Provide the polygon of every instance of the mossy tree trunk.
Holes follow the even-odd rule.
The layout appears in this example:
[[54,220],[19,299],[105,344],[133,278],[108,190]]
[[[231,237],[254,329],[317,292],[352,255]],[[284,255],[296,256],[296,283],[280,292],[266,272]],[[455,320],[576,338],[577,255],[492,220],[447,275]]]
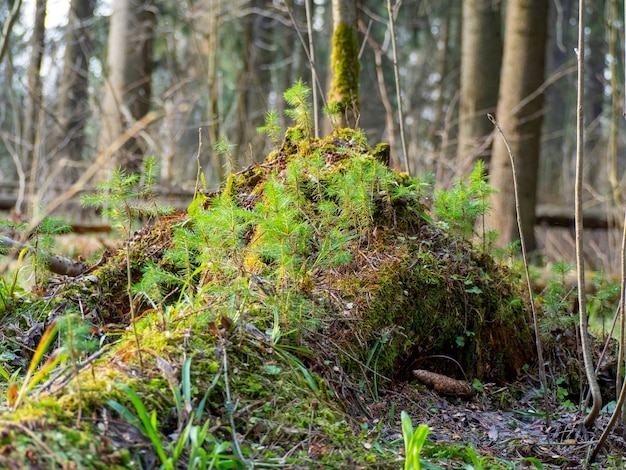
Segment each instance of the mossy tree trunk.
[[331,80],[328,103],[333,112],[332,116],[334,127],[356,127],[359,116],[359,103],[358,96],[360,64],[358,59],[359,49],[357,27],[356,0],[332,0],[333,24],[333,33],[331,63]]

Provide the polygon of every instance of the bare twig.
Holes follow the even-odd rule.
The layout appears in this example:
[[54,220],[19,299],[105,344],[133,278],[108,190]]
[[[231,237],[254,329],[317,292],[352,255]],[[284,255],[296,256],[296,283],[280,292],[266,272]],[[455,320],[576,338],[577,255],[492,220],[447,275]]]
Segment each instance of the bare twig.
[[[382,48],[371,35],[366,34],[366,39],[374,56],[375,67],[378,87],[379,92],[383,106],[385,110],[385,118],[389,143],[391,151],[391,168],[399,168],[399,163],[395,130],[393,110],[387,91],[385,81],[382,57],[383,58]],[[360,22],[360,27],[363,32],[364,25]],[[371,25],[371,20],[367,27],[368,32]]]
[[202,168],[200,159],[202,146],[202,129],[200,126],[198,129],[198,148],[196,158],[197,169],[196,174],[196,181],[194,191],[193,199],[195,200],[198,194],[200,187],[201,178],[202,172]]
[[516,169],[513,155],[507,139],[493,115],[488,114],[488,117],[502,138],[507,149],[511,165],[514,189],[515,205],[518,229],[519,231],[522,256],[533,322],[535,333],[535,339],[539,366],[538,368],[540,380],[542,385],[546,418],[546,425],[550,424],[550,407],[548,399],[548,390],[546,373],[539,327],[538,318],[534,302],[533,293],[526,249],[520,209],[519,204],[519,194]]
[[45,210],[33,217],[24,233],[28,233],[34,228],[50,213],[82,190],[92,177],[102,170],[106,164],[110,162],[111,158],[116,152],[122,148],[125,143],[151,123],[163,115],[163,111],[151,111],[135,123],[121,135],[106,149],[98,155],[90,167],[85,170],[74,184],[65,192],[46,205]]
[[576,155],[575,206],[576,263],[577,267],[577,275],[579,322],[581,344],[583,352],[584,366],[592,397],[592,407],[583,422],[585,427],[592,427],[602,407],[602,398],[594,369],[588,335],[588,327],[583,248],[583,203],[582,199],[583,181],[583,155],[584,133],[583,115],[584,67],[584,0],[579,0],[579,21],[577,59],[578,70],[577,91],[577,127],[576,140],[577,144]]
[[312,23],[312,15],[310,5],[310,0],[305,0],[305,6],[309,49],[308,56],[310,63],[312,78],[312,93],[313,109],[314,131],[315,138],[319,138],[318,110],[317,95],[317,86],[315,85],[317,81],[317,75],[315,63],[315,54]]
[[404,160],[404,168],[405,172],[410,174],[410,167],[405,136],[403,111],[399,73],[399,68],[397,58],[397,53],[394,23],[394,9],[400,5],[398,1],[393,9],[391,5],[391,0],[387,0],[387,7],[389,20],[389,30],[392,44],[393,66],[397,100],[399,125],[401,142]]
[[224,379],[224,384],[226,396],[225,410],[229,418],[233,444],[235,448],[235,452],[240,460],[245,463],[245,459],[242,452],[236,432],[234,417],[238,402],[232,403],[228,377],[228,370],[227,347],[226,342],[223,338],[221,339],[222,345],[223,371]]
[[[626,359],[626,302],[626,213],[623,225],[621,260],[621,275],[620,298],[620,307],[619,311],[620,323],[620,333],[619,342],[618,361],[616,389],[621,389],[626,382],[620,384],[621,381]],[[621,410],[621,416],[623,422],[626,418],[626,408],[622,403]],[[619,410],[620,406],[615,409]]]
[[8,47],[9,39],[12,29],[19,15],[20,9],[22,4],[22,0],[18,0],[14,3],[8,19],[4,22],[2,30],[2,35],[0,38],[0,64]]
[[621,372],[623,370],[624,344],[624,329],[625,325],[624,302],[626,282],[626,216],[625,214],[624,227],[622,237],[622,277],[619,312],[621,329],[620,334],[620,344],[618,356],[617,388],[620,392],[616,405],[610,420],[592,451],[589,458],[590,463],[594,461],[602,447],[606,441],[612,429],[622,416],[625,400],[626,402],[626,381],[622,382],[620,388]]
[[[14,244],[9,255],[13,256],[22,249],[27,237],[42,221],[47,215],[51,213],[62,204],[70,199],[81,191],[93,176],[97,174],[110,160],[113,155],[131,138],[148,125],[162,115],[163,112],[151,111],[120,136],[105,150],[98,155],[90,167],[85,170],[75,183],[62,194],[49,203],[42,211],[36,213],[31,219],[28,225],[23,231],[23,239],[21,239]],[[4,264],[0,266],[0,272],[7,268]]]
[[32,430],[27,426],[20,423],[7,420],[1,420],[0,425],[8,427],[16,428],[21,432],[28,435],[32,439],[35,444],[45,451],[47,457],[54,460],[59,466],[59,468],[67,468],[67,462],[53,451],[51,447],[48,446],[36,432]]

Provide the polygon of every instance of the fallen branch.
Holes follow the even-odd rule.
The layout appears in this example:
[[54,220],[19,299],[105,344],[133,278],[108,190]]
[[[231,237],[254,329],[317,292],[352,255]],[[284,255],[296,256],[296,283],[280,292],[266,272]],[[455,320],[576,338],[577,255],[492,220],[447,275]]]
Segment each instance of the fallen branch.
[[31,254],[41,257],[45,260],[46,266],[53,273],[66,276],[75,277],[81,274],[85,271],[86,266],[84,262],[53,254],[38,250],[29,245],[12,239],[4,235],[0,235],[0,254],[16,254],[25,249]]

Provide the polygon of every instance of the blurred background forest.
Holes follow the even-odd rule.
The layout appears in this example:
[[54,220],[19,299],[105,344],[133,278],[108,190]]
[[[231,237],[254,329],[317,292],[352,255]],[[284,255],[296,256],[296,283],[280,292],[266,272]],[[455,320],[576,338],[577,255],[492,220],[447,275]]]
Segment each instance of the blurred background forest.
[[[277,110],[283,129],[292,123],[284,115],[283,93],[299,78],[317,88],[316,99],[321,109],[329,86],[333,28],[332,0],[71,0],[48,3],[44,0],[2,0],[0,7],[0,206],[18,218],[28,218],[34,207],[43,207],[74,184],[90,167],[96,169],[94,177],[80,187],[87,192],[115,165],[134,173],[145,156],[154,154],[160,167],[160,193],[165,201],[186,206],[195,188],[198,160],[210,187],[215,188],[228,172],[262,161],[274,145],[258,131],[268,110]],[[572,0],[393,0],[348,0],[355,7],[361,69],[358,122],[372,144],[385,141],[391,144],[391,165],[401,170],[409,168],[412,175],[432,175],[438,187],[449,187],[456,178],[469,174],[477,157],[486,160],[494,186],[504,192],[511,184],[498,173],[496,154],[502,151],[486,113],[494,113],[513,143],[521,165],[525,223],[537,227],[537,245],[564,259],[572,257],[571,230],[549,233],[541,224],[573,225],[576,124],[577,3]],[[591,237],[589,248],[604,266],[612,263],[610,249],[619,246],[624,181],[623,82],[623,0],[598,0],[588,3],[585,37],[585,201],[590,227],[602,235]],[[531,4],[529,42],[517,46],[506,36],[525,26],[518,10],[522,3]],[[399,81],[395,77],[388,3],[393,9]],[[77,204],[64,206],[61,215],[82,222]],[[320,113],[317,119],[323,134],[331,131],[328,117]],[[229,158],[213,149],[219,143],[229,143]],[[402,144],[398,115],[402,116],[405,150]],[[507,242],[516,236],[498,227]],[[120,151],[111,152],[116,141],[124,143]],[[312,64],[319,82],[313,84]]]

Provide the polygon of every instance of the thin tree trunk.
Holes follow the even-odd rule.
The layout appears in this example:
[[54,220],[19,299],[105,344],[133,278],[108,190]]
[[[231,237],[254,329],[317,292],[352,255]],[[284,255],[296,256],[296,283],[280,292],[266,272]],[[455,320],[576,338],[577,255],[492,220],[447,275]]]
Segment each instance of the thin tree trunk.
[[9,40],[14,25],[19,15],[22,4],[22,0],[15,0],[12,8],[9,14],[8,19],[4,20],[2,27],[0,39],[0,65],[8,48]]
[[592,398],[592,405],[583,422],[586,428],[593,427],[602,406],[602,398],[594,367],[588,328],[588,315],[585,284],[585,270],[583,250],[583,201],[582,197],[583,185],[584,139],[583,111],[584,103],[584,58],[585,54],[584,37],[584,13],[585,9],[584,0],[579,0],[578,49],[577,111],[576,156],[575,210],[576,267],[577,273],[578,302],[580,335],[585,371]]
[[607,54],[605,36],[606,29],[604,20],[605,6],[605,0],[596,0],[588,5],[588,17],[586,23],[588,27],[587,44],[588,50],[586,56],[585,73],[585,80],[587,92],[585,97],[584,120],[586,128],[585,137],[585,155],[592,157],[595,153],[596,158],[589,158],[585,167],[587,183],[593,187],[597,187],[603,161],[598,154],[597,147],[602,138],[603,131],[600,120],[602,115],[605,96],[604,90],[605,86],[604,73]]
[[382,51],[380,46],[371,35],[367,35],[367,41],[374,56],[378,88],[382,103],[385,110],[385,120],[387,129],[387,133],[390,149],[390,166],[395,169],[400,170],[400,160],[398,155],[397,142],[395,130],[395,114],[387,92],[384,72]]
[[433,121],[428,133],[433,150],[433,154],[438,155],[437,159],[444,163],[447,160],[445,156],[447,149],[442,147],[442,142],[437,130],[443,126],[444,104],[445,100],[446,82],[448,78],[448,68],[451,19],[452,14],[448,14],[443,21],[440,30],[438,41],[443,42],[442,47],[438,50],[436,63],[437,73],[439,80],[436,91],[436,98],[433,104],[434,112]]

